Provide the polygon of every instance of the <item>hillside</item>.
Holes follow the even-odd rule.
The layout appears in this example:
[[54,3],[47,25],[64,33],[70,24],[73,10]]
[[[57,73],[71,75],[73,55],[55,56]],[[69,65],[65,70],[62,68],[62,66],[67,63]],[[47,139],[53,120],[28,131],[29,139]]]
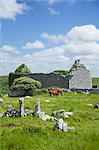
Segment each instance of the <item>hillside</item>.
[[0,76],[0,94],[5,94],[9,92],[8,80],[8,76]]

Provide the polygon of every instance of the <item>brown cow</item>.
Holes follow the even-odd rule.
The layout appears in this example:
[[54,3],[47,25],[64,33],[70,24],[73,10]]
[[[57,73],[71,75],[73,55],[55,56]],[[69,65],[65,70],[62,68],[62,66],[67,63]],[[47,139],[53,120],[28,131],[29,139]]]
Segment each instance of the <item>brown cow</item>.
[[63,94],[63,90],[59,89],[53,89],[55,90],[60,94],[62,95]]
[[59,89],[48,89],[48,91],[50,95],[51,97],[51,95],[58,96],[61,94],[63,94],[63,91]]

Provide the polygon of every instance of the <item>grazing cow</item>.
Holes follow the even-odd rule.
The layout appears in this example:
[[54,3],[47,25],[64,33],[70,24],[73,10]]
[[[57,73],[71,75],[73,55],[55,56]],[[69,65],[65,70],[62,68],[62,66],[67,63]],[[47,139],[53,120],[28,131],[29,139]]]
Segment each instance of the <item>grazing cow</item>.
[[60,89],[48,89],[48,91],[50,95],[51,97],[51,95],[58,96],[61,94],[63,94],[63,91]]
[[57,96],[60,94],[55,90],[51,89],[50,89],[48,89],[48,91],[51,97],[52,95]]
[[62,95],[63,94],[63,90],[59,89],[55,89],[58,93]]

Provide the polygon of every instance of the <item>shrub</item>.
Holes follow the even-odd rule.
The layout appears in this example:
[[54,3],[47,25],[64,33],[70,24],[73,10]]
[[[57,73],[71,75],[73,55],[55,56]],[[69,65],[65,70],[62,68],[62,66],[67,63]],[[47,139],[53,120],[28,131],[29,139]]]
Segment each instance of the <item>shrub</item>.
[[20,74],[17,74],[12,72],[10,73],[9,74],[8,80],[9,82],[9,86],[10,88],[15,79],[19,78],[20,76]]
[[28,77],[21,77],[16,79],[15,79],[13,83],[13,85],[12,83],[10,90],[11,88],[12,94],[10,95],[15,96],[22,96],[31,95],[35,94],[37,89],[41,88],[41,83],[38,81],[32,79]]
[[63,70],[55,70],[53,73],[61,75],[66,75],[68,72],[69,71]]

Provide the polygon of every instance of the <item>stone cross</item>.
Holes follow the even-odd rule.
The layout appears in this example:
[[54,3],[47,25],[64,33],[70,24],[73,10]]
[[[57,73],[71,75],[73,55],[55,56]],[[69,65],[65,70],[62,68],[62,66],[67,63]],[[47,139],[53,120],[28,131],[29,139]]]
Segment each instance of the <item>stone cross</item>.
[[19,109],[20,117],[23,117],[24,115],[24,98],[19,98]]

